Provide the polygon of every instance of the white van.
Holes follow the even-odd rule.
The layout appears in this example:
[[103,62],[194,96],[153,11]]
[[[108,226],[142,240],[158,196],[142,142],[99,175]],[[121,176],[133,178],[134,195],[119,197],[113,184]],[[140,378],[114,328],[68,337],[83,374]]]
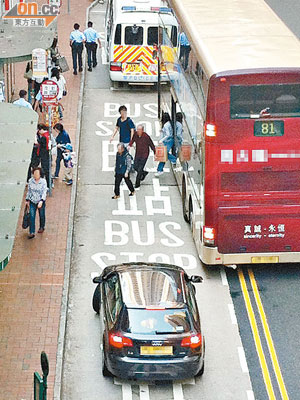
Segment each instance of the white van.
[[[175,17],[170,8],[166,7],[165,1],[161,0],[109,0],[107,6],[105,22],[106,30],[105,49],[110,69],[110,77],[112,81],[116,81],[127,82],[131,84],[154,83],[158,81],[158,60],[153,58],[154,45],[158,43],[158,27],[163,24],[172,40],[172,44],[176,49],[178,41],[178,25]],[[168,77],[164,65],[161,65],[161,81],[167,81]]]

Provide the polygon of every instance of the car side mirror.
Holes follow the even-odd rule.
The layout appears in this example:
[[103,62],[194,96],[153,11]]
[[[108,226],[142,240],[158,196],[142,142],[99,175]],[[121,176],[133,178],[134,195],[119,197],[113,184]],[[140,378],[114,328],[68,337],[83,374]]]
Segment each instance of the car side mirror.
[[93,283],[99,284],[102,283],[102,279],[101,276],[98,276],[93,278]]
[[203,277],[195,275],[192,275],[189,279],[191,282],[196,283],[201,283],[203,281]]

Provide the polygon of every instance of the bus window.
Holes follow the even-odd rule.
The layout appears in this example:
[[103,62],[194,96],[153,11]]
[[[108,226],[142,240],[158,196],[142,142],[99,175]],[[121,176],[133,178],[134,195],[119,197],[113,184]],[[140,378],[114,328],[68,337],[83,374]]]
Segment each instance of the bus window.
[[250,85],[244,86],[237,85],[231,86],[230,97],[230,109],[231,119],[254,118],[254,115],[262,115],[267,112],[272,116],[293,117],[300,117],[300,84],[275,84],[271,85]]
[[121,44],[121,24],[117,24],[115,32],[114,44],[119,45]]
[[158,44],[158,27],[150,27],[148,28],[147,43],[148,45],[153,46],[154,44]]
[[143,43],[143,27],[134,25],[135,26],[126,26],[125,31],[125,44],[128,45],[142,45]]

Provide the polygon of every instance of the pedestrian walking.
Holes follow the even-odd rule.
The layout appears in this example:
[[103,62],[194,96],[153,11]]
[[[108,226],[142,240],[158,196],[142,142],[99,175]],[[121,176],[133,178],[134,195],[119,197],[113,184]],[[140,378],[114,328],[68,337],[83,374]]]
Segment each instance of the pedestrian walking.
[[179,35],[180,49],[180,55],[179,59],[182,61],[184,70],[185,72],[187,68],[189,63],[189,56],[191,49],[190,44],[186,35],[184,32],[181,32],[180,37]]
[[29,182],[29,179],[32,177],[33,169],[38,167],[40,163],[40,156],[38,155],[38,151],[39,145],[37,141],[37,135],[34,143],[31,155],[31,161],[28,169],[27,178],[27,182]]
[[30,217],[29,234],[28,238],[31,239],[35,237],[35,226],[36,212],[38,209],[39,215],[39,228],[38,233],[43,233],[45,228],[45,206],[47,191],[47,187],[46,180],[42,176],[41,168],[35,168],[33,172],[33,177],[29,181],[28,185],[28,189],[26,197],[26,203],[29,208]]
[[61,162],[63,159],[64,144],[65,145],[69,143],[70,144],[72,143],[68,134],[64,129],[63,125],[61,123],[57,123],[54,127],[54,131],[58,134],[57,135],[55,139],[57,146],[56,166],[55,173],[53,177],[54,179],[58,179],[59,175]]
[[123,105],[119,107],[119,110],[120,116],[117,120],[115,129],[112,136],[111,137],[110,141],[111,143],[114,138],[118,131],[119,132],[120,138],[119,137],[119,142],[124,144],[125,147],[127,147],[134,134],[135,128],[135,126],[132,120],[132,119],[127,116],[127,106]]
[[58,37],[54,37],[53,41],[51,45],[47,50],[49,53],[50,51],[51,61],[51,66],[53,67],[57,67],[58,65],[58,61],[59,53],[57,45],[58,47]]
[[45,176],[47,184],[47,187],[50,188],[49,164],[50,160],[49,159],[49,148],[50,137],[49,133],[48,128],[47,126],[43,124],[39,124],[38,127],[37,140],[38,144],[37,155],[40,159],[42,170]]
[[94,29],[93,28],[93,24],[90,20],[88,23],[88,28],[84,31],[84,35],[86,40],[85,45],[87,50],[88,64],[88,71],[92,72],[92,66],[95,68],[97,65],[97,46],[98,48],[97,41],[99,45],[99,48],[101,48],[101,44],[100,37],[99,33]]
[[63,180],[65,181],[67,185],[72,185],[73,181],[72,174],[73,176],[73,167],[75,163],[75,156],[76,158],[75,152],[72,151],[72,145],[69,143],[65,145],[62,145],[63,151],[63,156],[65,168],[65,175]]
[[134,134],[129,144],[128,149],[135,143],[136,144],[136,148],[134,162],[134,168],[137,173],[135,185],[135,189],[140,187],[140,182],[144,180],[148,173],[148,172],[144,170],[145,165],[149,156],[149,148],[155,153],[155,146],[152,140],[148,134],[144,130],[144,126],[140,124],[137,126],[137,130]]
[[[172,164],[176,164],[176,157],[172,154],[169,152],[171,151],[174,144],[173,128],[172,127],[170,116],[169,114],[164,112],[162,116],[162,122],[161,120],[162,126],[161,137],[158,144],[162,144],[167,147],[168,158]],[[163,170],[165,165],[165,162],[159,162],[157,170],[157,172],[154,176],[158,177],[163,174]]]
[[32,105],[27,101],[26,102],[25,98],[27,94],[27,91],[25,90],[20,90],[19,93],[19,99],[13,102],[14,105],[16,105],[24,107],[31,109],[32,109]]
[[[56,68],[52,68],[51,73],[51,79],[55,82],[56,82],[58,86],[58,90],[57,99],[58,103],[59,103],[64,95],[66,95],[67,91],[66,81],[64,77],[60,72],[58,68],[54,67]],[[62,107],[60,103],[58,107],[59,114],[61,121],[63,118]]]
[[133,185],[130,179],[130,172],[132,165],[132,158],[124,144],[125,143],[119,143],[117,147],[116,159],[115,170],[115,178],[114,195],[111,199],[118,199],[120,196],[120,186],[121,182],[124,178],[126,184],[130,192],[129,196],[133,196],[135,193]]
[[79,30],[80,26],[77,22],[74,25],[74,30],[71,32],[70,37],[70,45],[72,49],[73,70],[73,74],[77,76],[77,60],[78,62],[79,72],[82,72],[83,68],[82,67],[82,59],[83,43],[85,42],[85,38],[83,33]]

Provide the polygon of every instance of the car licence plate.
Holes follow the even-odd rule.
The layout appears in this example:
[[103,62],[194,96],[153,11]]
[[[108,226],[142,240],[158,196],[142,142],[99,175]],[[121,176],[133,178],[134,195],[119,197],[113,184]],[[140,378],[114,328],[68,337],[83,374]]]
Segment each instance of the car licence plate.
[[140,349],[140,354],[143,355],[173,355],[173,346],[141,346]]
[[279,261],[279,257],[277,256],[260,256],[256,257],[252,257],[251,260],[252,263],[278,263]]
[[123,72],[127,74],[136,73],[140,73],[142,72],[140,63],[125,63],[124,67]]

